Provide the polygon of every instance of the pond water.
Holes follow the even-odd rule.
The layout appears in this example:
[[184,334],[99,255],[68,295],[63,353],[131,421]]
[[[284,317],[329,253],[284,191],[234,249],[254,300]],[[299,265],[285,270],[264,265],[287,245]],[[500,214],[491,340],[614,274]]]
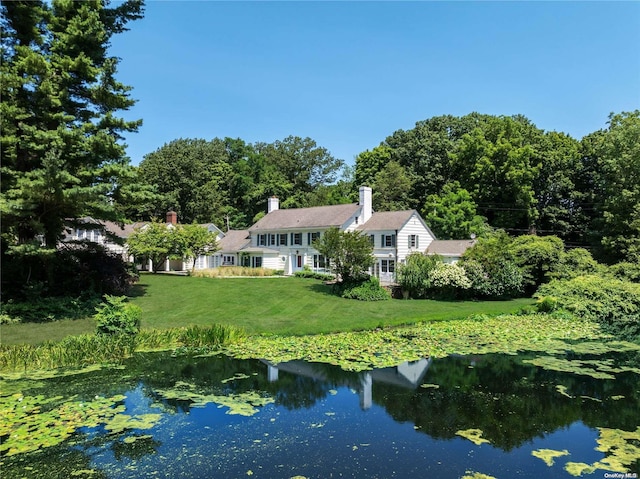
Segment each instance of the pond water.
[[248,478],[456,478],[467,477],[524,478],[568,478],[581,473],[600,478],[624,470],[629,478],[640,471],[640,378],[637,351],[622,354],[542,357],[533,355],[484,355],[420,360],[385,369],[354,373],[330,365],[297,361],[275,364],[259,360],[236,360],[223,355],[208,357],[173,357],[164,353],[138,355],[120,369],[105,369],[54,378],[2,382],[1,471],[5,478]]

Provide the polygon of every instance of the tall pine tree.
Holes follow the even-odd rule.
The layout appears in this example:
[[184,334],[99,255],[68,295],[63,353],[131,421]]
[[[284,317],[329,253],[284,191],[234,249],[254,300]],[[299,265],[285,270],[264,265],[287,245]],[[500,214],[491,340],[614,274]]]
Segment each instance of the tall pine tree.
[[111,9],[108,0],[91,0],[87,1],[57,0],[46,2],[30,0],[3,2],[0,10],[2,34],[0,75],[2,100],[0,112],[2,130],[1,143],[2,169],[0,205],[2,214],[2,261],[30,252],[51,251],[72,219],[87,215],[100,219],[118,219],[113,197],[117,196],[118,178],[130,169],[122,141],[122,133],[136,131],[141,121],[124,121],[116,112],[130,108],[134,103],[129,94],[131,89],[115,79],[118,58],[107,55],[112,36],[125,31],[128,22],[143,17],[143,0],[128,0]]

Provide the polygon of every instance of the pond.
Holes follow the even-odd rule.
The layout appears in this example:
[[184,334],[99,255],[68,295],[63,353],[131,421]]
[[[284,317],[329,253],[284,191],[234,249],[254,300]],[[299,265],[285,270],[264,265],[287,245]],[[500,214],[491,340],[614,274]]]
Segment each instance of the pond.
[[135,478],[415,478],[422,477],[569,478],[583,473],[588,477],[632,477],[640,471],[640,373],[637,350],[613,354],[582,346],[583,352],[551,356],[531,354],[507,355],[491,354],[416,360],[393,367],[355,373],[331,365],[298,361],[274,364],[264,360],[240,360],[221,355],[207,357],[173,356],[166,353],[139,354],[119,368],[92,370],[54,378],[34,378],[1,382],[0,468],[6,478]]

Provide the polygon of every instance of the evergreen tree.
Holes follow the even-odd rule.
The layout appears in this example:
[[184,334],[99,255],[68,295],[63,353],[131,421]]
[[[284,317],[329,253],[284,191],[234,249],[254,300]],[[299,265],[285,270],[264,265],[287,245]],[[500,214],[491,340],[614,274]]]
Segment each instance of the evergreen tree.
[[114,196],[121,175],[130,174],[121,133],[136,131],[141,121],[124,121],[115,114],[120,110],[126,110],[135,103],[129,96],[131,88],[115,80],[118,58],[107,56],[111,37],[126,30],[125,26],[129,21],[142,18],[143,0],[128,0],[111,9],[107,0],[93,0],[78,2],[67,0],[55,0],[51,2],[35,1],[3,2],[0,12],[3,33],[1,48],[1,144],[2,166],[1,194],[2,222],[2,254],[12,253],[16,259],[32,245],[31,252],[54,249],[70,219],[88,215],[101,219],[118,219]]

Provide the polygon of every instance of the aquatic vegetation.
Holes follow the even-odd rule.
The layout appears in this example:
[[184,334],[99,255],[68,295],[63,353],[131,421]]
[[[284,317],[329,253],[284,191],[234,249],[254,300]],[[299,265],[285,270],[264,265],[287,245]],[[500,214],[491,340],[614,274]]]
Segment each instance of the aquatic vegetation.
[[599,437],[596,441],[598,445],[595,450],[606,454],[605,458],[595,462],[592,464],[569,462],[565,465],[565,470],[576,477],[586,473],[591,473],[598,469],[615,472],[624,473],[632,472],[628,467],[640,459],[640,426],[634,431],[627,431],[618,429],[604,428],[598,428],[599,433]]
[[589,464],[583,463],[572,462],[568,462],[565,466],[565,470],[570,474],[574,476],[581,476],[584,474],[590,474],[595,472],[595,468]]
[[533,456],[543,460],[548,466],[553,466],[555,457],[560,457],[565,456],[570,454],[566,449],[561,451],[549,449],[538,449],[540,450],[535,450],[531,453]]
[[93,401],[80,401],[74,397],[68,398],[58,397],[46,398],[42,395],[34,396],[23,396],[20,392],[0,399],[0,437],[6,437],[0,446],[0,453],[4,453],[8,456],[21,453],[34,451],[43,448],[57,445],[67,439],[80,427],[96,427],[101,424],[108,424],[117,416],[124,412],[125,408],[120,404],[125,396],[115,396],[107,398],[96,397]]
[[191,407],[203,407],[211,402],[219,405],[219,407],[225,407],[229,408],[226,414],[247,416],[251,416],[259,412],[258,408],[274,402],[274,398],[266,397],[255,391],[250,391],[241,393],[224,395],[222,394],[208,394],[195,391],[195,386],[187,383],[176,383],[175,387],[170,389],[161,389],[154,391],[166,400],[172,400],[189,401]]
[[466,471],[465,475],[460,479],[497,479],[493,476],[487,475],[482,473],[470,471]]
[[562,395],[572,399],[574,397],[567,393],[567,387],[563,385],[556,385],[556,390]]
[[598,428],[600,434],[597,440],[598,445],[595,449],[608,455],[604,459],[592,465],[597,468],[617,472],[629,472],[628,466],[634,462],[640,460],[640,426],[634,431],[626,431],[618,429]]
[[481,437],[483,433],[481,429],[475,429],[471,429],[455,431],[457,432],[455,434],[465,438],[477,445],[480,445],[484,443],[490,443],[490,441],[486,439]]
[[629,372],[640,373],[639,368],[625,367],[613,367],[613,360],[609,359],[601,360],[572,360],[550,356],[540,356],[533,359],[527,359],[522,362],[531,364],[545,369],[576,374],[590,376],[596,379],[615,379],[615,373]]
[[423,323],[415,326],[333,334],[289,337],[277,336],[263,336],[253,337],[227,345],[224,350],[234,358],[264,358],[274,363],[286,362],[297,359],[333,364],[350,371],[357,371],[394,366],[404,361],[411,361],[426,357],[443,357],[451,354],[516,353],[520,351],[540,351],[548,354],[569,352],[574,342],[609,338],[600,331],[598,326],[592,322],[553,317],[549,315],[536,314],[519,316],[507,315],[488,318]]

